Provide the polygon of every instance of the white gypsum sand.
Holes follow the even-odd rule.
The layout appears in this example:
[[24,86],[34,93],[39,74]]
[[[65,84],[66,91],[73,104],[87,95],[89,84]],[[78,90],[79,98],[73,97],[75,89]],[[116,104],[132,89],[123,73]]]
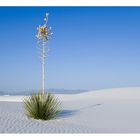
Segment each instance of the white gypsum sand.
[[62,103],[62,107],[63,109],[60,115],[57,119],[46,121],[30,119],[25,116],[24,111],[22,100],[24,96],[0,96],[0,133],[140,133],[140,87],[136,88],[121,88],[107,89],[94,91],[71,95],[57,94],[56,95]]

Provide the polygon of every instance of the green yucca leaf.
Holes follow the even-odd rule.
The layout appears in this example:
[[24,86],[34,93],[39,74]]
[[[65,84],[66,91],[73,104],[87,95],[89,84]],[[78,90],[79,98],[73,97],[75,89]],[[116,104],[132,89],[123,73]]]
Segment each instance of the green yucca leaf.
[[34,94],[24,99],[24,104],[25,112],[27,116],[32,118],[37,119],[47,120],[52,119],[57,117],[61,110],[60,109],[60,103],[56,97],[52,94],[48,93],[46,94],[38,93],[34,93]]

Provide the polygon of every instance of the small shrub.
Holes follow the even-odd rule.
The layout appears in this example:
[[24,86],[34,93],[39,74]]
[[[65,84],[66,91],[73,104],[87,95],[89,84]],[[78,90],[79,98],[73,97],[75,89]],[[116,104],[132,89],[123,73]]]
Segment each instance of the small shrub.
[[36,93],[24,99],[24,106],[26,115],[29,117],[36,119],[49,120],[57,117],[57,116],[60,112],[60,103],[56,97],[52,94],[49,93],[45,94],[40,93]]

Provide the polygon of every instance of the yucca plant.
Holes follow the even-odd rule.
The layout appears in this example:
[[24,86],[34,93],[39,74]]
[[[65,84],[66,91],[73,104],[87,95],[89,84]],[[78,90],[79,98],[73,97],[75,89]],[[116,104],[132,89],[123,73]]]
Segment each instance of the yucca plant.
[[60,103],[56,97],[53,94],[47,93],[48,94],[44,93],[46,94],[38,93],[34,93],[34,94],[24,99],[24,104],[25,112],[28,117],[36,119],[49,120],[57,117],[60,112]]

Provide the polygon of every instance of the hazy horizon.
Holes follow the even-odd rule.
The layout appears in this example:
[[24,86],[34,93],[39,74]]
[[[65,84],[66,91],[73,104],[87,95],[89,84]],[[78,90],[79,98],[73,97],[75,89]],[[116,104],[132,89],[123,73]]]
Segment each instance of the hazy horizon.
[[50,88],[65,89],[72,89],[89,90],[118,87],[136,87],[140,86],[140,44],[140,7],[0,7],[0,28],[1,32],[0,37],[0,64],[1,68],[0,73],[0,91],[15,90],[23,91],[29,89],[31,90],[36,89],[41,89],[41,63],[38,54],[36,34],[37,33],[36,29],[38,25],[43,23],[44,15],[46,12],[50,12],[49,20],[49,24],[52,28],[54,34],[50,40],[48,45],[51,50],[48,58],[46,61],[46,80],[46,89]]

